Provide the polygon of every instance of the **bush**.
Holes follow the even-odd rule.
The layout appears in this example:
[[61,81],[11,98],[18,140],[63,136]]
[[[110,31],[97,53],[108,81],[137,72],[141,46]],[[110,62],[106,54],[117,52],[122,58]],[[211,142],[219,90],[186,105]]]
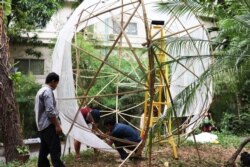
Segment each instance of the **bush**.
[[239,116],[239,118],[237,115],[228,113],[225,113],[222,121],[221,128],[224,131],[228,131],[234,134],[240,135],[250,133],[250,128],[249,130],[250,125],[250,121],[249,123],[250,117],[250,113],[241,113]]
[[37,92],[40,88],[41,87],[37,82],[36,84],[35,77],[31,74],[27,75],[20,75],[18,76],[18,80],[14,80],[15,84],[15,88],[16,98],[18,104],[20,116],[20,118],[22,126],[24,138],[37,137],[37,130],[35,120],[35,114],[34,110],[35,96]]

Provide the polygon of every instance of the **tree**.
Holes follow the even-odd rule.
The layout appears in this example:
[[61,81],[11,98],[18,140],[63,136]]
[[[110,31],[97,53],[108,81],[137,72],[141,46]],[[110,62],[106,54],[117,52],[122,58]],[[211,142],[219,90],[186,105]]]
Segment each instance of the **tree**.
[[[47,22],[51,19],[52,15],[61,7],[60,2],[63,2],[63,0],[45,0],[41,1],[33,0],[12,0],[11,3],[11,11],[12,12],[7,15],[6,24],[8,28],[8,35],[12,41],[15,40],[20,37],[20,35],[33,30],[36,28],[41,28],[45,27]],[[22,40],[24,39],[19,39]]]
[[0,65],[0,113],[1,125],[0,123],[1,130],[3,137],[5,152],[6,161],[8,162],[15,159],[18,155],[17,151],[16,150],[16,146],[22,145],[21,127],[20,124],[19,114],[15,99],[13,88],[13,83],[11,79],[9,78],[10,74],[9,75],[10,67],[8,61],[9,54],[8,47],[8,41],[3,22],[2,11],[1,9],[1,21],[0,25],[1,29],[0,31],[1,35],[1,47],[0,54],[1,52]]
[[17,39],[21,34],[34,29],[38,27],[42,27],[46,25],[47,21],[49,21],[54,12],[56,12],[60,6],[59,0],[45,0],[41,1],[31,0],[6,0],[2,2],[0,7],[1,11],[0,37],[1,37],[0,76],[0,127],[5,149],[5,157],[7,163],[15,159],[17,159],[18,153],[16,149],[19,146],[23,145],[22,136],[22,132],[20,122],[20,117],[15,97],[13,83],[10,72],[11,67],[8,61],[9,57],[9,42],[7,35],[6,28],[8,28],[8,35],[13,39]]

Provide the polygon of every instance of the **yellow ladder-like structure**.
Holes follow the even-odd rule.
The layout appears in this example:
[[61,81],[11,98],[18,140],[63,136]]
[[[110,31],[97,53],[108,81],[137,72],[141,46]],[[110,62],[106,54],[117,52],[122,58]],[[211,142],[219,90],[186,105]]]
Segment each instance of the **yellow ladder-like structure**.
[[[146,123],[147,115],[151,114],[149,126],[152,127],[154,123],[156,123],[160,117],[165,106],[170,107],[171,105],[168,90],[167,92],[166,84],[164,78],[166,79],[167,83],[169,83],[168,74],[168,65],[164,65],[156,69],[156,76],[155,74],[157,82],[155,84],[155,98],[152,105],[152,108],[149,108],[149,94],[147,91],[145,94],[144,112],[143,121],[143,125],[141,134],[142,138],[144,135]],[[158,32],[159,36],[159,34],[161,39],[160,42],[160,51],[157,52],[156,55],[159,62],[161,64],[167,61],[167,57],[163,50],[165,46],[165,42],[163,38],[165,34],[163,27],[164,23],[164,21],[152,21],[150,29],[152,35]],[[169,137],[168,140],[169,144],[172,146],[174,158],[178,159],[177,152],[177,151],[173,136],[172,135],[172,124],[171,115],[168,121],[167,120],[165,125],[166,127],[166,131]],[[161,135],[159,132],[158,137],[158,139],[161,140]],[[167,96],[163,99],[163,93]],[[150,75],[148,75],[148,80],[150,80]]]

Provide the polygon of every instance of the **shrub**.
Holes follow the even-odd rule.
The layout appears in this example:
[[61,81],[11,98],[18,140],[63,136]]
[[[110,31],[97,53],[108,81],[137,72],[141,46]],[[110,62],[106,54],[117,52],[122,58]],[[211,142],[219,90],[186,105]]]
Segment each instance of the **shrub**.
[[247,127],[250,127],[250,121],[249,123],[250,117],[250,113],[243,112],[245,113],[242,113],[238,116],[233,114],[227,113],[225,113],[222,121],[221,128],[222,130],[231,132],[231,133],[239,135],[250,133],[250,129]]
[[18,105],[20,114],[20,118],[22,126],[24,138],[36,137],[37,135],[37,130],[36,126],[35,119],[34,105],[36,92],[38,91],[41,86],[37,83],[36,84],[35,77],[31,74],[27,75],[20,75],[18,79],[15,83],[15,88],[16,98]]

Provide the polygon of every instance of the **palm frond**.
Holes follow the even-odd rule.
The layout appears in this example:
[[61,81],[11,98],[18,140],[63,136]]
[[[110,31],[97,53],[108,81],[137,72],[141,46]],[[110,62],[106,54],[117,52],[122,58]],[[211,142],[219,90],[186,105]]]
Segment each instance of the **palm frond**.
[[242,23],[238,21],[234,18],[227,18],[229,19],[224,19],[218,22],[219,26],[224,28],[219,32],[221,33],[230,35],[230,34],[234,35],[236,33],[240,34],[242,33],[246,34],[245,33],[249,32],[249,29],[247,27],[243,26],[242,27]]
[[160,3],[158,3],[157,8],[158,6],[157,10],[158,12],[170,14],[174,13],[177,17],[182,16],[187,14],[189,15],[192,13],[194,13],[198,15],[207,16],[211,16],[211,14],[210,10],[208,10],[202,5],[198,3],[191,0],[184,0],[186,1],[180,0],[175,0],[166,2]]
[[202,86],[206,86],[203,88],[206,88],[206,92],[210,93],[210,86],[208,85],[208,81],[212,79],[211,76],[211,70],[210,68],[205,71],[204,72],[199,78],[188,86],[181,92],[176,96],[174,100],[175,104],[175,105],[179,110],[179,114],[180,112],[183,116],[184,115],[187,113],[191,106],[195,101],[196,94],[199,90],[200,89],[204,87]]
[[[177,37],[172,37],[167,39],[166,40],[166,46],[165,46],[168,53],[173,53],[176,55],[183,55],[183,50],[185,50],[185,55],[195,55],[200,54],[196,52],[204,50],[209,50],[210,44],[208,40],[200,39],[196,38],[182,37],[175,38]],[[157,48],[159,49],[158,47],[154,47],[157,49]],[[187,52],[188,50],[188,54]]]
[[240,58],[241,63],[236,64],[239,57],[237,56],[234,57],[230,56],[225,56],[222,58],[217,60],[213,66],[212,65],[212,70],[211,74],[213,78],[214,83],[214,89],[217,95],[226,91],[228,92],[235,93],[237,92],[239,88],[239,84],[244,83],[246,79],[248,79],[249,68],[248,68],[250,60],[250,56],[245,55],[241,57]]
[[163,66],[168,64],[179,63],[184,60],[187,62],[190,61],[200,60],[202,58],[208,58],[212,56],[210,55],[185,55],[187,56],[182,56],[175,58],[177,59],[172,59],[162,63],[161,65]]
[[185,54],[188,55],[192,53],[195,55],[197,55],[199,54],[198,51],[207,50],[209,49],[209,41],[201,39],[185,37],[181,37],[179,38],[173,38],[167,39],[166,44],[168,52],[178,54],[176,55],[180,55],[185,49]]
[[247,9],[250,10],[250,2],[247,0],[243,0],[243,2],[244,2]]
[[234,16],[236,17],[234,18],[243,24],[241,25],[247,26],[245,27],[250,28],[250,13],[248,12],[243,15]]

